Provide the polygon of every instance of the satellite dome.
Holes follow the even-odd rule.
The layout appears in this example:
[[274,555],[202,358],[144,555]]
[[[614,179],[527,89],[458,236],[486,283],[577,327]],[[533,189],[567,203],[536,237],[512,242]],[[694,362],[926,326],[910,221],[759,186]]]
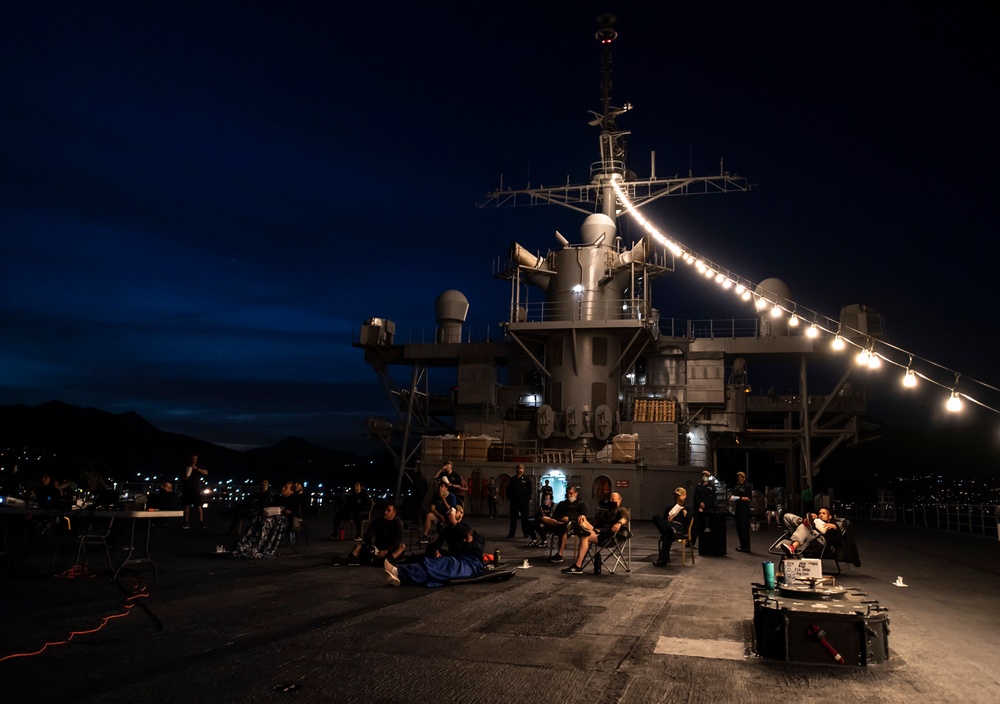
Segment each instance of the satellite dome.
[[435,302],[435,309],[437,321],[440,323],[446,321],[452,321],[460,323],[464,322],[469,309],[469,304],[467,299],[464,294],[456,290],[447,290],[440,294]]
[[588,215],[580,229],[581,240],[584,245],[593,245],[600,239],[601,235],[606,235],[604,242],[610,245],[616,235],[617,229],[613,220],[602,213],[597,213]]
[[469,304],[465,295],[456,290],[447,290],[439,295],[435,302],[435,309],[437,321],[439,327],[437,336],[438,342],[461,342],[462,327],[469,309]]

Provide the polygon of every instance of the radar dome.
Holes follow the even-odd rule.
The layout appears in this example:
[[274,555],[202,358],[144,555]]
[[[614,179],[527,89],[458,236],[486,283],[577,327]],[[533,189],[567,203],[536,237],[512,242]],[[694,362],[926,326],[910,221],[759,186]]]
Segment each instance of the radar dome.
[[602,213],[590,214],[585,220],[580,229],[582,243],[585,245],[593,245],[600,239],[601,235],[606,235],[604,243],[610,245],[613,241],[616,235],[617,229],[613,220],[608,216]]
[[436,318],[439,326],[438,331],[438,342],[461,342],[462,327],[469,309],[469,304],[465,295],[456,290],[447,290],[439,295],[435,302]]

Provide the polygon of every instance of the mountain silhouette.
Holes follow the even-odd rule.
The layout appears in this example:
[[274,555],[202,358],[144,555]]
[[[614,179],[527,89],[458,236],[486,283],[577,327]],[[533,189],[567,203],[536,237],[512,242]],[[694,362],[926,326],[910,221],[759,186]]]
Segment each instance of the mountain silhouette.
[[115,414],[93,408],[83,408],[59,401],[52,401],[35,406],[19,405],[0,406],[0,449],[4,449],[6,466],[25,450],[39,454],[21,461],[22,472],[29,477],[48,472],[59,479],[74,480],[84,472],[93,471],[106,478],[129,481],[139,475],[166,478],[177,477],[192,455],[199,455],[199,465],[208,469],[211,476],[255,479],[268,478],[274,483],[294,479],[312,482],[349,483],[359,479],[367,486],[373,486],[372,479],[387,476],[385,469],[393,463],[384,454],[365,457],[318,447],[301,438],[290,437],[270,447],[239,451],[180,434],[162,431],[134,412]]

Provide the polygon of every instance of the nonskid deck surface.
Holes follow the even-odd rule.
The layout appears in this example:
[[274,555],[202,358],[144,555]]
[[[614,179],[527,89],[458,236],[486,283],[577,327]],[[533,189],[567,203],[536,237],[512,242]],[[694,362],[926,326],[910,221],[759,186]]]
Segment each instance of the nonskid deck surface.
[[[543,549],[527,547],[527,540],[506,540],[507,520],[474,517],[471,522],[501,552],[505,567],[522,567],[511,580],[436,589],[386,587],[381,569],[330,566],[330,556],[348,550],[354,543],[329,541],[324,519],[312,520],[310,543],[271,560],[233,560],[215,554],[216,546],[233,541],[210,516],[209,529],[156,536],[157,580],[146,569],[114,586],[106,573],[91,577],[52,577],[48,569],[52,551],[35,551],[14,570],[5,564],[0,572],[0,656],[30,651],[100,625],[103,617],[129,611],[94,633],[75,635],[68,644],[50,645],[40,654],[0,662],[9,691],[29,693],[34,701],[136,701],[172,701],[195,694],[206,701],[264,702],[293,693],[297,701],[480,701],[697,702],[801,700],[807,692],[862,702],[943,701],[994,702],[1000,699],[1000,680],[991,642],[1000,629],[1000,541],[861,522],[856,526],[862,567],[845,565],[837,583],[861,589],[890,612],[890,658],[887,664],[866,668],[790,664],[757,658],[753,653],[751,583],[759,581],[775,531],[752,533],[753,554],[737,554],[731,522],[727,557],[698,557],[695,565],[653,566],[658,534],[649,522],[636,522],[631,573],[564,575]],[[137,585],[149,591],[122,609]],[[900,575],[908,587],[892,585]]]

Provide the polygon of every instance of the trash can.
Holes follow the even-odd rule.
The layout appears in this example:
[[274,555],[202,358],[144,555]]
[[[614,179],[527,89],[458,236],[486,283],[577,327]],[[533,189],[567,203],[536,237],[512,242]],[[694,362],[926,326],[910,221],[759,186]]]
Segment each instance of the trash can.
[[705,528],[698,541],[699,555],[706,556],[723,556],[727,555],[726,538],[726,513],[718,512],[704,512]]

